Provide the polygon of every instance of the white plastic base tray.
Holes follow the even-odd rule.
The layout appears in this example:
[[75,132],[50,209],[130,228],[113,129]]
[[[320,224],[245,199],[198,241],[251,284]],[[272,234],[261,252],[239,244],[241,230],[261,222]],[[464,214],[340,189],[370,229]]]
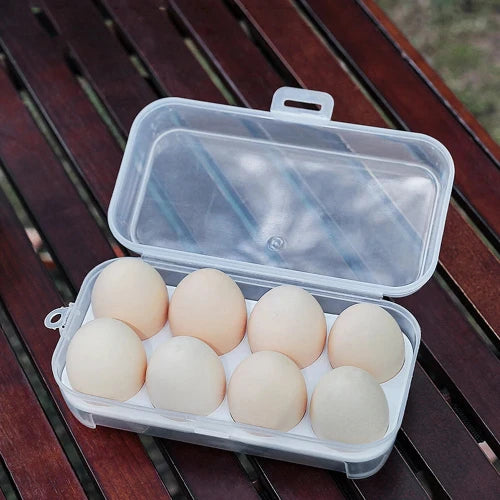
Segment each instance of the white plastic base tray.
[[[157,427],[173,427],[180,430],[193,431],[192,421],[175,418],[166,418],[161,410],[148,413],[147,418],[137,418],[137,414],[132,415],[131,409],[140,407],[153,408],[145,386],[135,396],[125,402],[114,405],[97,405],[90,407],[84,394],[80,399],[77,392],[73,390],[65,395],[71,404],[85,411],[121,420],[138,422]],[[405,363],[397,375],[381,385],[389,404],[389,425],[386,436],[394,431],[397,425],[401,408],[405,402],[407,382],[412,375],[413,350],[409,340],[404,334],[405,346]],[[305,379],[308,393],[308,409],[300,423],[287,433],[281,435],[292,434],[302,437],[314,438],[309,444],[316,455],[325,441],[319,440],[312,431],[309,414],[310,399],[314,389],[322,375],[332,369],[329,361],[326,345],[320,357],[310,366],[301,370]],[[229,383],[232,373],[242,360],[251,354],[246,334],[244,339],[235,349],[220,357],[225,370],[227,383]],[[156,348],[172,336],[168,322],[156,335],[143,342],[148,359]],[[207,419],[233,423],[225,397],[219,408],[209,415]],[[270,446],[269,438],[275,441],[277,432],[271,431],[272,435],[265,429],[254,426],[253,438],[261,445]],[[382,453],[387,449],[387,443],[379,447],[370,446],[368,456],[372,457]],[[342,455],[343,459],[349,458],[356,461],[363,460],[359,453],[348,453],[344,451]],[[338,315],[325,314],[328,333]],[[89,322],[94,318],[90,305],[82,324]],[[64,386],[72,388],[64,368],[61,379]],[[248,316],[252,310],[257,301],[246,300]],[[250,435],[246,429],[239,438],[243,441],[248,442]],[[167,286],[170,298],[176,287]],[[236,428],[231,434],[231,439],[238,439]],[[330,443],[327,454],[331,456],[332,447]],[[303,442],[301,452],[308,452]],[[205,429],[197,429],[198,433],[205,433]],[[275,443],[281,448],[284,443]],[[215,432],[216,437],[221,432]]]

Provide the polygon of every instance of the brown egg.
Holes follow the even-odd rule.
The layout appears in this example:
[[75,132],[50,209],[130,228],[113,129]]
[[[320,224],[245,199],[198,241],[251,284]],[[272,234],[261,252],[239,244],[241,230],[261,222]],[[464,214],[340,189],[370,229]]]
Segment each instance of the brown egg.
[[186,276],[178,285],[172,297],[169,313],[169,323],[174,336],[189,336],[196,337],[210,345],[219,355],[227,353],[238,345],[244,337],[247,317],[245,299],[237,284],[227,275],[215,269],[200,269]]
[[225,388],[226,384],[224,368],[216,353],[206,344],[197,338],[180,336],[169,339],[155,350],[148,364],[146,379],[146,385],[152,404],[156,407],[176,411],[205,415],[212,413],[221,403],[225,395]]
[[157,270],[139,258],[126,257],[114,261],[101,271],[94,285],[91,300],[93,313],[96,318],[107,317],[118,319],[128,324],[142,340],[149,338],[159,331],[165,324],[167,320],[168,302],[168,294],[165,283]]
[[321,307],[313,296],[298,286],[285,285],[274,288],[261,297],[255,306],[249,318],[248,325],[248,340],[252,351],[272,350],[280,352],[290,357],[301,368],[307,367],[317,359],[324,348],[326,337],[326,320]]
[[109,318],[100,318],[87,323],[79,329],[71,339],[66,356],[66,368],[69,381],[74,389],[84,393],[120,401],[124,401],[135,395],[141,388],[144,382],[146,367],[146,354],[141,341],[132,329],[123,322]]
[[235,421],[282,431],[288,431],[299,423],[305,412],[307,404],[307,394],[305,380],[297,365],[288,357],[280,353],[272,351],[262,351],[253,354],[240,363],[232,375],[228,387],[228,402],[231,415]]
[[382,438],[387,431],[389,420],[389,410],[387,401],[384,393],[377,381],[367,372],[359,368],[348,366],[344,366],[335,369],[323,376],[315,387],[311,400],[310,415],[313,430],[318,437],[347,443],[368,443]]
[[331,329],[328,342],[328,351],[330,362],[333,368],[347,365],[359,367],[373,375],[379,383],[383,383],[396,375],[400,370],[404,362],[405,351],[403,335],[395,319],[386,311],[377,305],[365,303],[360,303],[349,307],[342,312],[335,321]]

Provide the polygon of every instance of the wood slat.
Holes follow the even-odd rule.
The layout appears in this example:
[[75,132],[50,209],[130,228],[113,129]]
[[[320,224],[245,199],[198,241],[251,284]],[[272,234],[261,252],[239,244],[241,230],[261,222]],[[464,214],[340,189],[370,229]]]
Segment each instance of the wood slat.
[[310,499],[321,500],[323,499],[340,500],[345,498],[343,493],[332,479],[331,474],[326,470],[310,467],[264,458],[259,458],[256,463],[265,479],[274,490],[281,500],[304,499]]
[[242,469],[235,454],[224,450],[208,448],[188,443],[169,441],[163,440],[163,443],[169,454],[175,457],[175,465],[179,470],[184,481],[190,493],[194,498],[207,499],[237,498],[243,500],[257,499],[259,496],[246,475],[242,473]]
[[[46,13],[58,28],[59,33],[63,36],[74,57],[79,63],[86,76],[121,129],[123,133],[127,134],[138,111],[157,98],[145,79],[141,77],[133,66],[117,40],[111,36],[96,8],[88,2],[68,2],[64,0],[43,0],[42,5]],[[123,57],[117,61],[115,55],[117,51],[123,53]],[[99,83],[92,78],[95,74],[99,74]]]
[[411,60],[411,64],[414,68],[418,68],[419,74],[424,75],[425,79],[429,86],[434,87],[442,98],[449,103],[450,110],[459,120],[463,120],[474,135],[476,140],[497,159],[500,157],[500,146],[488,133],[461,101],[457,97],[444,82],[438,73],[427,63],[425,59],[413,46],[403,34],[378,5],[374,0],[362,0],[360,4],[368,15],[377,22],[379,29],[387,36],[392,39],[392,42],[399,50],[401,54],[405,54]]
[[[54,155],[45,139],[41,134],[2,68],[0,66],[0,160],[13,183],[29,208],[37,214],[37,222],[44,235],[49,247],[58,247],[57,258],[66,274],[77,284],[82,282],[89,269],[100,263],[102,254],[112,255],[111,248],[105,237],[96,224],[73,184],[67,176],[62,165]],[[76,226],[83,237],[75,237],[74,232]],[[84,254],[86,259],[74,259],[79,254]]]
[[419,452],[422,458],[437,477],[439,481],[451,498],[468,500],[472,498],[490,499],[497,499],[500,492],[500,478],[497,472],[466,430],[463,425],[455,416],[452,409],[447,405],[443,405],[443,401],[441,396],[421,367],[417,365],[414,372],[411,388],[402,427],[402,431]]
[[55,130],[65,130],[64,138],[61,142],[68,155],[74,162],[85,180],[94,179],[100,182],[88,182],[96,199],[102,207],[107,208],[122,156],[120,149],[107,128],[98,117],[94,108],[64,61],[64,51],[57,38],[50,38],[38,23],[25,2],[13,0],[2,1],[2,14],[0,18],[0,44],[44,113],[50,124],[55,125]]
[[[466,223],[457,210],[449,210],[446,223],[446,232],[442,242],[441,253],[441,263],[455,284],[470,300],[477,313],[487,322],[494,333],[500,338],[500,307],[498,307],[498,298],[500,294],[500,262],[496,256],[484,246],[484,242],[479,239],[472,228]],[[448,237],[453,234],[453,238]]]
[[32,249],[24,230],[8,203],[4,195],[0,193],[0,287],[0,296],[15,326],[19,332],[40,374],[93,474],[104,494],[110,498],[170,498],[155,469],[136,435],[106,428],[90,429],[85,427],[74,418],[67,407],[52,374],[51,357],[57,342],[57,334],[46,329],[42,323],[47,312],[61,305],[62,300],[38,258]]
[[[192,1],[169,2],[169,6],[176,17],[203,52],[212,61],[215,68],[242,105],[268,111],[274,90],[284,85],[284,81],[269,64],[256,46],[250,42],[242,43],[244,38],[241,28],[235,21],[230,12],[216,0],[200,2]],[[229,51],[237,52],[237,57],[222,59],[216,55]],[[216,18],[216,24],[206,22],[207,18]],[[239,43],[228,44],[227,40],[233,40]],[[247,71],[252,64],[253,71]],[[214,10],[218,15],[213,16]]]
[[[372,21],[360,2],[353,0],[341,3],[322,0],[303,0],[302,3],[327,32],[329,36],[341,45],[346,52],[400,119],[404,123],[412,130],[429,134],[442,142],[450,151],[455,161],[456,169],[456,186],[481,217],[498,235],[500,231],[500,212],[496,208],[500,192],[500,174],[493,161],[484,151],[461,121],[461,116],[457,119],[456,110],[451,111],[446,100],[437,93],[435,85],[439,84],[438,91],[442,91],[446,86],[434,78],[432,82],[416,71],[414,62],[406,50],[410,45],[400,34],[394,42],[384,35],[380,26]],[[498,149],[492,146],[492,140],[486,140],[487,148],[498,155]],[[477,140],[484,140],[487,134],[476,126],[475,129],[480,135]],[[365,2],[372,10],[375,5],[374,1]],[[473,121],[470,115],[465,117],[469,123]],[[368,50],[375,45],[377,50]],[[403,43],[403,47],[398,47],[397,43]],[[378,8],[378,18],[382,17]]]
[[[82,2],[74,12],[67,10],[64,4],[47,1],[45,6],[46,10],[78,60],[85,74],[92,82],[100,95],[106,96],[105,103],[113,107],[114,113],[123,131],[129,126],[124,120],[136,115],[145,104],[157,97],[148,86],[137,94],[129,94],[126,99],[113,100],[113,82],[120,78],[127,78],[130,85],[138,84],[139,88],[144,81],[131,64],[126,54],[107,30],[99,31],[99,27],[102,21],[95,8],[90,2]],[[177,452],[185,467],[178,467],[182,473],[191,479],[189,486],[195,490],[204,487],[203,472],[209,462],[213,472],[217,471],[219,476],[225,475],[228,480],[241,485],[246,484],[254,491],[242,469],[234,467],[229,471],[227,465],[235,457],[230,453],[205,448],[200,454],[204,455],[204,459],[199,461],[184,461],[180,443],[173,443],[168,446],[171,457],[177,465]],[[50,115],[58,135],[64,141],[71,141],[71,132],[68,128],[66,122],[59,117]],[[100,52],[104,57],[97,59],[93,57],[93,36],[95,32],[99,33]],[[226,491],[227,485],[218,481],[213,484],[212,493],[215,498]],[[101,261],[114,257],[110,251],[102,250],[98,256]],[[94,177],[89,173],[90,184],[104,182],[102,177]],[[87,28],[88,38],[74,26],[83,24]],[[82,259],[90,270],[86,257],[75,253],[74,258]],[[94,127],[98,115],[94,115],[93,119],[88,121],[88,127]],[[62,243],[52,248],[56,256],[61,251]],[[101,168],[108,168],[107,157],[103,155]],[[59,224],[66,224],[64,214],[59,214]],[[68,92],[68,87],[62,85],[61,92]],[[79,283],[71,280],[73,286],[78,287]],[[34,91],[38,92],[39,86],[33,86]],[[46,81],[37,81],[42,87]],[[65,98],[70,99],[72,94],[68,93]],[[40,56],[45,57],[44,53],[40,51]],[[75,159],[79,161],[80,157],[75,155]],[[74,224],[70,230],[75,231]],[[54,86],[59,87],[56,80]],[[37,217],[39,213],[33,213]],[[83,5],[84,9],[79,8]]]
[[[378,126],[385,126],[382,118],[364,95],[359,95],[359,88],[346,73],[336,58],[320,40],[304,20],[297,15],[297,11],[288,0],[274,0],[267,5],[257,0],[236,0],[236,3],[263,41],[285,67],[289,67],[292,75],[302,87],[325,91],[337,98],[334,110],[334,119]],[[490,268],[487,273],[476,272],[474,280],[466,279],[461,284],[462,289],[484,321],[497,329],[500,315],[497,308],[491,308],[491,299],[479,291],[491,288],[491,272],[498,273],[500,266],[494,259],[489,248],[482,244],[480,237],[474,231],[467,231],[470,237],[464,241],[462,235],[445,228],[440,258],[446,270],[453,276],[467,277],[475,261],[456,260],[454,252],[448,253],[448,249],[453,248],[466,252],[473,247],[478,259],[489,264]],[[462,225],[469,225],[461,213],[450,215]],[[462,149],[454,152],[455,162],[462,161]],[[490,197],[490,210],[494,207],[499,194]],[[500,181],[500,172],[488,178],[492,183],[497,176]],[[456,212],[457,208],[450,204],[449,213]],[[500,182],[489,188],[496,192]],[[413,108],[423,108],[413,105],[415,101],[407,103]],[[425,115],[427,122],[431,121],[427,111]],[[454,146],[448,139],[445,146]],[[286,30],[281,29],[284,23],[288,26]],[[295,40],[301,40],[300,44],[296,45]],[[230,51],[232,47],[227,46],[226,52]],[[241,63],[250,65],[248,60]],[[357,24],[345,24],[351,26]]]
[[435,280],[431,280],[419,291],[407,297],[398,299],[397,302],[410,310],[417,317],[422,329],[422,338],[428,350],[471,406],[475,409],[492,443],[497,443],[497,453],[499,452],[498,443],[500,432],[500,421],[498,417],[500,413],[500,363],[493,353],[486,349],[483,342],[443,288]]
[[[99,0],[110,14],[124,36],[140,56],[157,82],[161,82],[162,92],[169,95],[204,100],[212,102],[227,103],[222,95],[199,64],[192,64],[192,55],[170,20],[165,14],[166,8],[162,0],[144,0],[140,2],[133,0]],[[154,65],[148,62],[154,60]]]
[[[0,409],[0,453],[18,491],[24,499],[61,498],[84,499],[86,496],[52,429],[13,352],[3,331],[0,328]],[[29,417],[29,425],[26,424]]]

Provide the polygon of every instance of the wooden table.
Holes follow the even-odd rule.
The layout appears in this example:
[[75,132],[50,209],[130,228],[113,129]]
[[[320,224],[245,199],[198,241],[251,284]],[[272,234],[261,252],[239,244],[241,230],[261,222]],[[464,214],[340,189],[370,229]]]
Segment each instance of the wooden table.
[[[296,0],[174,1],[150,0],[40,1],[36,10],[23,0],[0,0],[0,44],[4,55],[0,71],[0,163],[7,177],[1,183],[13,186],[8,198],[0,192],[0,286],[2,330],[0,337],[0,478],[4,496],[42,499],[95,497],[138,498],[337,498],[409,499],[429,496],[471,499],[500,498],[499,476],[486,454],[500,456],[499,293],[498,234],[500,229],[498,147],[372,0]],[[334,120],[405,129],[430,134],[445,144],[454,158],[457,176],[436,275],[418,293],[397,301],[413,312],[421,324],[423,339],[404,420],[393,452],[384,468],[372,478],[351,481],[339,473],[169,441],[103,428],[91,430],[78,423],[66,407],[51,372],[51,357],[58,335],[43,328],[44,314],[74,297],[85,274],[97,264],[122,253],[103,225],[128,130],[137,112],[154,98],[169,95],[268,109],[274,90],[285,84],[327,91],[336,98]],[[34,252],[22,223],[35,226],[52,261]]]

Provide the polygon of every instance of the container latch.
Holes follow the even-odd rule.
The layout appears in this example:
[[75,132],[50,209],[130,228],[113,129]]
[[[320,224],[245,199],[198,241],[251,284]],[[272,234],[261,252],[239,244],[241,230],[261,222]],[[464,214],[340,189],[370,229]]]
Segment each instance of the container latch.
[[45,327],[54,330],[58,329],[60,330],[64,328],[66,323],[69,316],[69,312],[74,303],[69,303],[68,307],[60,307],[53,310],[45,316],[44,323]]

